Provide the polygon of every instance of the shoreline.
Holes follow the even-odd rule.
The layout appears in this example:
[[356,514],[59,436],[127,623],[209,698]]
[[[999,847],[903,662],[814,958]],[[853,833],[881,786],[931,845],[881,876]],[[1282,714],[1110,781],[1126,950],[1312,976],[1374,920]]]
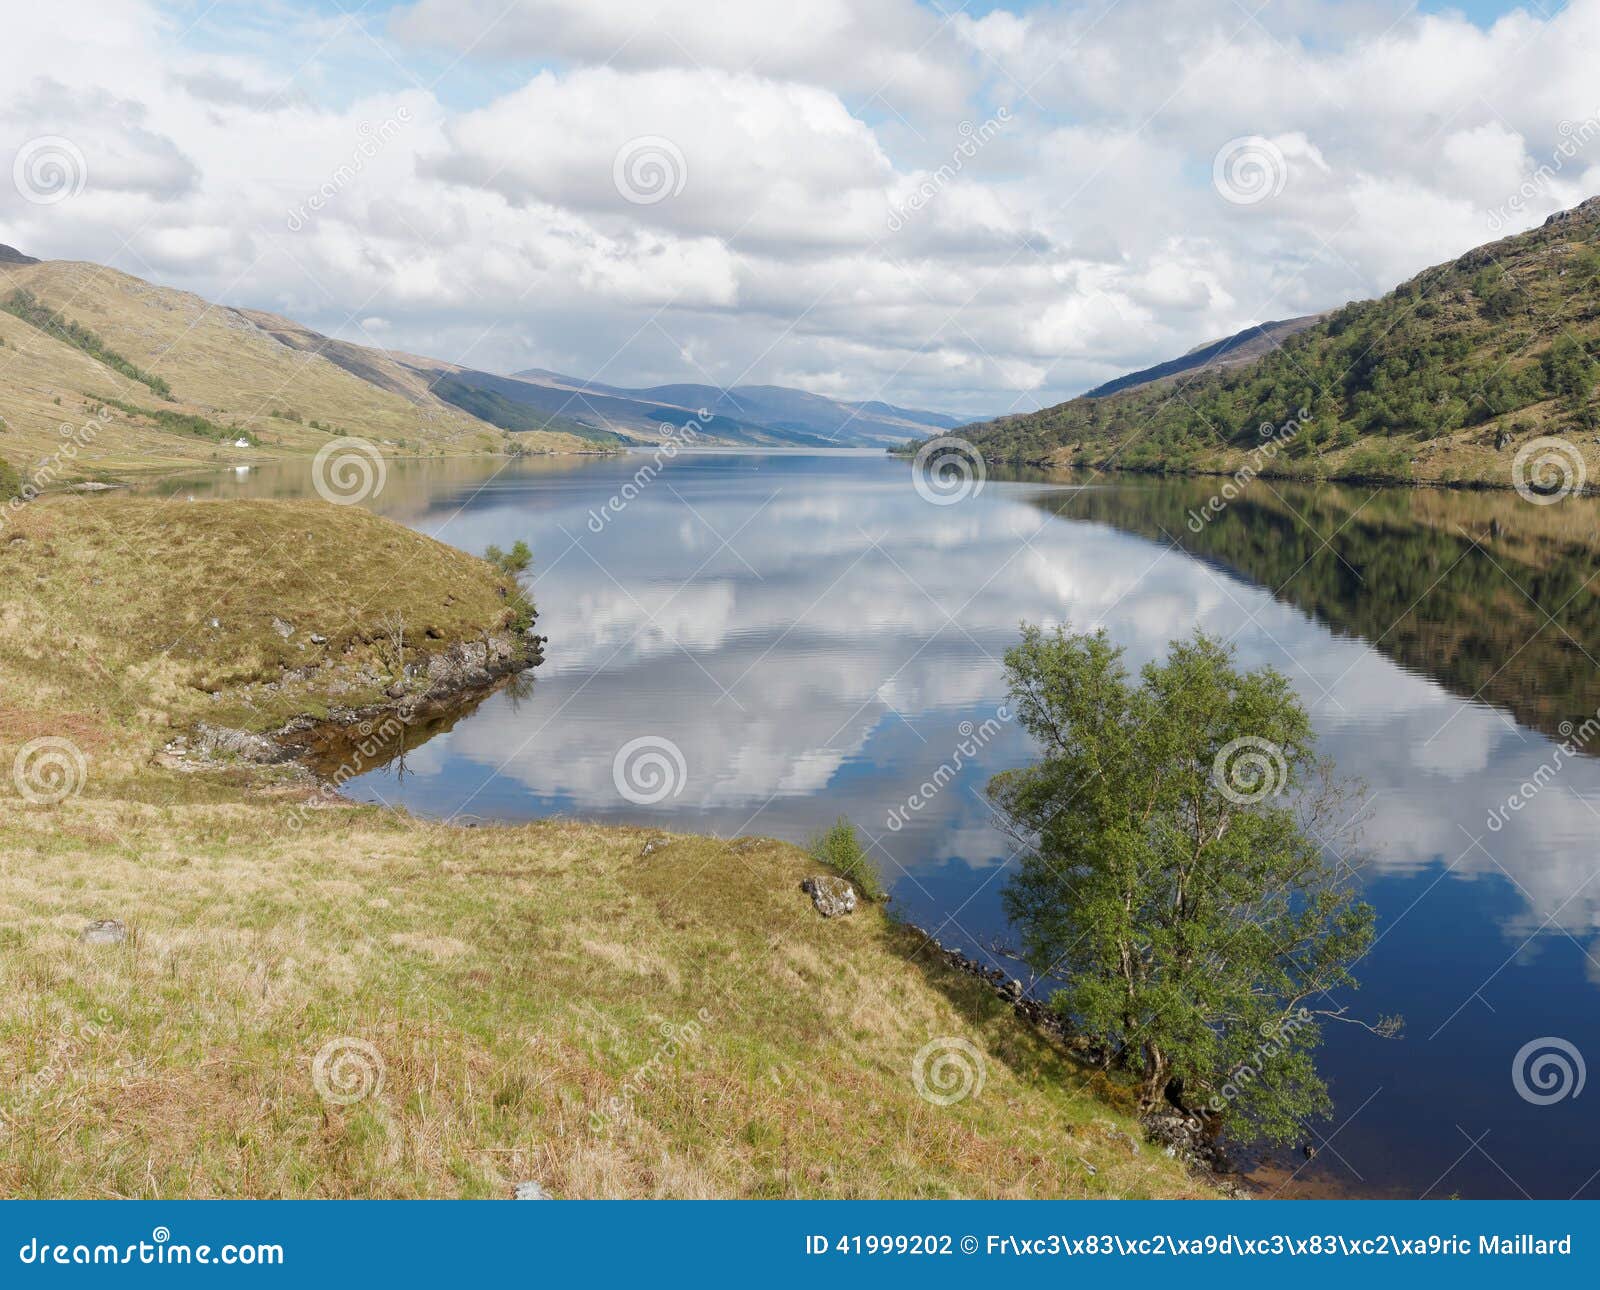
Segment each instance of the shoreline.
[[[1271,480],[1307,485],[1328,484],[1348,484],[1400,490],[1419,489],[1471,492],[1516,492],[1516,484],[1489,479],[1451,480],[1424,478],[1409,478],[1354,472],[1325,473],[1213,468],[1133,466],[1114,463],[1061,463],[1046,459],[1007,458],[985,459],[989,465],[1056,473],[1086,472],[1178,479],[1234,479],[1245,485],[1256,479]],[[1572,490],[1571,497],[1600,497],[1600,483]],[[886,456],[911,462],[916,454],[902,451],[887,451]]]

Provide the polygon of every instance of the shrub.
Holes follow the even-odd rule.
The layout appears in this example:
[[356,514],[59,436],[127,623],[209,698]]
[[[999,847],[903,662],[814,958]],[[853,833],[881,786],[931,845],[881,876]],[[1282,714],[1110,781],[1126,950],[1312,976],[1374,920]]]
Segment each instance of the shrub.
[[851,881],[866,900],[879,902],[888,898],[878,867],[862,846],[854,828],[846,816],[841,816],[830,828],[813,836],[808,843],[809,854],[818,863]]
[[484,559],[508,580],[504,590],[509,612],[508,626],[519,632],[525,632],[531,628],[537,616],[532,596],[523,579],[533,560],[533,554],[526,542],[518,539],[507,552],[494,543],[485,548]]

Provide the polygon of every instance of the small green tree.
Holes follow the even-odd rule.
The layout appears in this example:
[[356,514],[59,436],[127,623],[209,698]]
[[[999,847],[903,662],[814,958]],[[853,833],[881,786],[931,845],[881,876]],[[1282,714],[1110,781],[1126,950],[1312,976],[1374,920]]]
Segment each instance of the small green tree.
[[1269,668],[1241,674],[1227,648],[1203,634],[1173,645],[1165,662],[1147,664],[1135,686],[1105,634],[1075,635],[1029,628],[1004,660],[1020,723],[1043,745],[1041,762],[994,777],[988,794],[1028,849],[1004,896],[1031,967],[1066,982],[1053,1005],[1139,1076],[1141,1101],[1149,1109],[1168,1099],[1237,1116],[1267,1137],[1280,1141],[1331,1104],[1312,1063],[1322,1020],[1349,1019],[1329,994],[1355,985],[1349,969],[1372,942],[1374,911],[1354,898],[1349,865],[1328,859],[1324,842],[1347,795],[1315,755],[1310,720],[1284,677]]
[[808,850],[813,859],[854,883],[862,896],[871,901],[882,901],[888,897],[878,867],[860,843],[854,827],[846,816],[840,816],[831,828],[813,835],[809,841]]
[[491,544],[485,550],[484,559],[508,576],[516,577],[526,572],[532,563],[533,553],[525,541],[519,539],[512,546],[509,551],[503,550],[497,545]]
[[15,497],[20,493],[22,486],[21,478],[15,469],[4,459],[0,457],[0,502],[7,501]]
[[508,625],[518,631],[526,631],[531,627],[537,616],[531,593],[525,581],[525,576],[533,561],[533,553],[525,541],[518,539],[507,552],[494,544],[488,545],[483,558],[507,579],[502,591],[507,601],[509,616]]

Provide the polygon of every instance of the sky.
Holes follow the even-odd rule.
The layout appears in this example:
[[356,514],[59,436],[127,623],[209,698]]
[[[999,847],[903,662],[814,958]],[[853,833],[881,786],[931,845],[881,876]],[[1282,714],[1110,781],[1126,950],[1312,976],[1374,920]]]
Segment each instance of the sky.
[[92,260],[218,301],[279,312],[336,336],[501,372],[536,366],[630,387],[672,381],[782,384],[976,417],[1035,409],[1257,322],[1315,312],[1384,292],[1427,266],[1528,226],[1600,190],[1600,0],[1411,6],[1392,0],[1093,0],[1083,3],[922,3],[906,0],[254,0],[66,0],[51,6],[8,5],[0,64],[0,240],[40,257]]

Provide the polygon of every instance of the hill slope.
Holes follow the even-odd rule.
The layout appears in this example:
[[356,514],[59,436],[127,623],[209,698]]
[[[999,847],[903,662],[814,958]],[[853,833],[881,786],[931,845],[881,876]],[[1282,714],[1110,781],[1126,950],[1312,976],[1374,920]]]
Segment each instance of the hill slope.
[[[223,306],[92,263],[36,260],[8,250],[0,268],[0,454],[27,477],[49,465],[53,483],[189,465],[260,461],[263,455],[311,454],[337,434],[359,435],[395,453],[505,451],[503,431],[436,397],[423,377],[378,350],[337,342],[272,314]],[[585,446],[567,435],[550,434],[519,441],[532,450],[571,451]],[[76,447],[69,465],[57,460],[64,439]]]
[[1316,314],[1251,326],[1223,339],[1200,345],[1179,357],[1114,379],[1086,392],[1082,397],[1098,398],[1201,368],[1219,368],[1248,362],[1274,349],[1290,336],[1319,322],[1326,315]]
[[[1378,300],[1347,305],[1247,365],[1181,374],[1171,380],[970,427],[964,433],[989,457],[1054,465],[1075,464],[1183,471],[1232,471],[1246,463],[1275,471],[1334,477],[1507,484],[1518,447],[1544,434],[1564,437],[1585,463],[1589,479],[1600,481],[1594,431],[1600,423],[1600,198],[1595,198],[1529,232],[1493,243],[1418,275]],[[1268,430],[1294,420],[1298,426],[1275,457],[1256,451]]]

